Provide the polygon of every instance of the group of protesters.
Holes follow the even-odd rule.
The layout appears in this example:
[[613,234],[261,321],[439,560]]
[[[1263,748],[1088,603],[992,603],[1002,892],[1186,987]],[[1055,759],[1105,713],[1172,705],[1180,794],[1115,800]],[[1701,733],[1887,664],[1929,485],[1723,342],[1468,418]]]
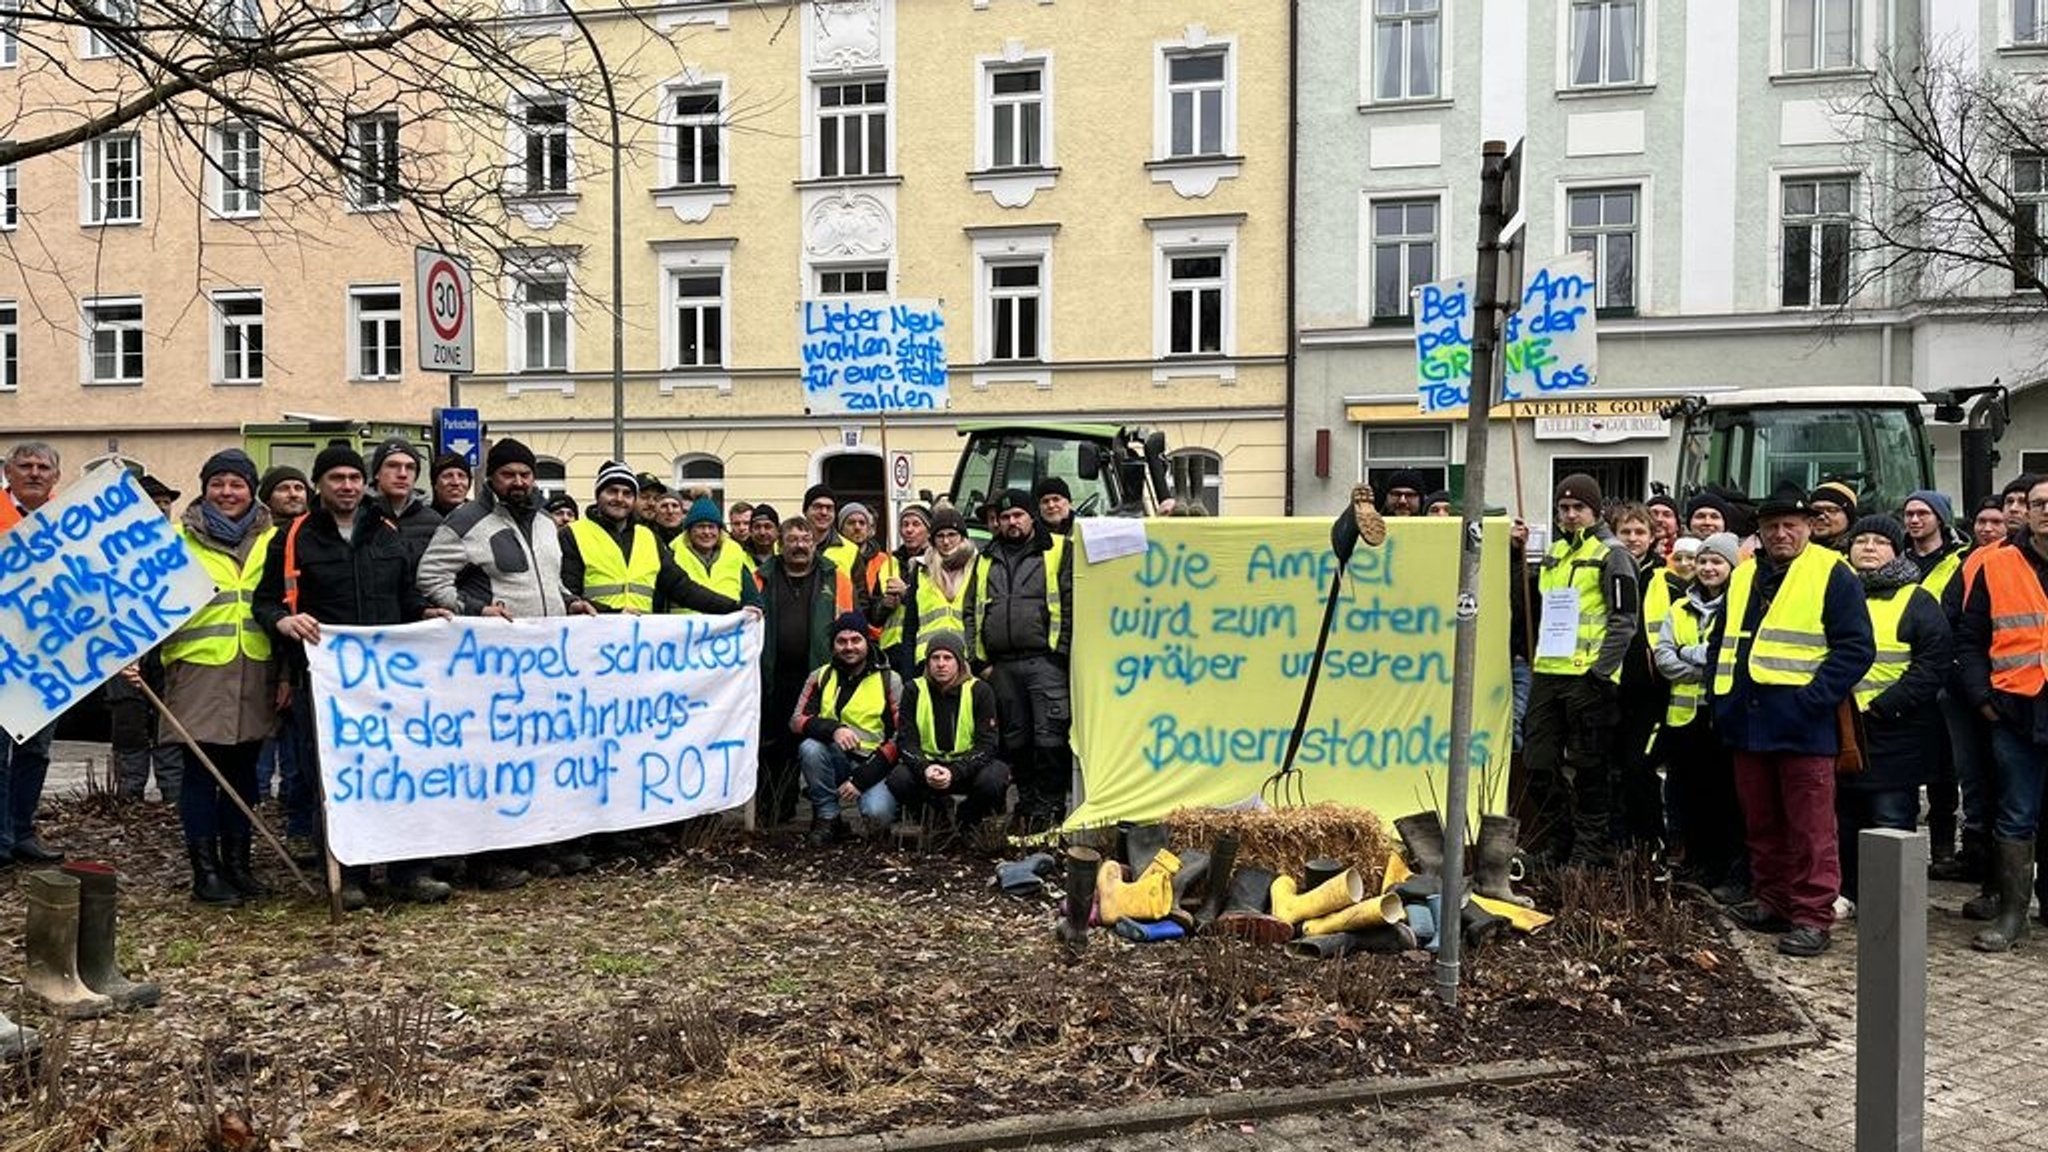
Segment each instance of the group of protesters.
[[[1870,828],[1916,831],[1925,815],[1935,878],[1979,883],[1963,915],[1987,923],[1972,946],[2004,952],[2024,937],[2035,888],[2035,846],[2048,752],[2048,477],[2022,474],[1960,522],[1944,493],[1915,491],[1896,509],[1863,509],[1850,483],[1830,480],[1809,491],[1786,483],[1753,504],[1736,492],[1607,502],[1593,477],[1574,473],[1556,485],[1548,545],[1524,564],[1525,531],[1516,530],[1513,648],[1519,762],[1514,796],[1536,861],[1597,868],[1627,857],[1712,894],[1745,927],[1775,935],[1781,953],[1813,957],[1830,947],[1832,926],[1855,911],[1858,833]],[[1420,514],[1427,502],[1415,478],[1392,477],[1385,504]]]
[[[1071,611],[1070,495],[1059,480],[998,494],[984,509],[993,539],[978,548],[959,509],[910,505],[898,517],[898,546],[882,545],[873,512],[819,484],[804,492],[802,514],[783,517],[769,504],[739,503],[724,514],[707,494],[671,494],[657,478],[606,461],[587,505],[539,497],[533,452],[513,438],[492,443],[478,483],[460,455],[431,460],[402,438],[379,443],[367,459],[346,444],[322,449],[309,472],[283,465],[261,473],[244,450],[228,447],[206,459],[193,500],[147,475],[141,487],[175,523],[217,594],[109,689],[120,794],[141,799],[151,778],[182,824],[195,901],[226,907],[267,894],[252,865],[251,810],[279,783],[288,853],[303,864],[322,860],[319,780],[305,646],[319,644],[323,626],[380,626],[459,616],[519,619],[616,613],[746,613],[764,623],[756,814],[770,824],[788,823],[808,800],[807,843],[819,846],[861,831],[884,829],[913,814],[923,826],[965,831],[1006,812],[1014,783],[1020,821],[1049,827],[1063,818],[1071,771],[1067,654]],[[675,839],[672,826],[450,860],[424,859],[385,864],[383,888],[394,900],[442,902],[459,882],[494,890],[591,868],[595,852],[637,853]],[[0,765],[2,862],[46,863],[62,858],[33,832],[51,730],[15,748],[12,766]],[[47,443],[15,446],[5,465],[16,513],[40,508],[57,486],[62,463]],[[370,869],[342,868],[339,895],[346,908],[368,903]],[[184,731],[154,723],[153,693]]]

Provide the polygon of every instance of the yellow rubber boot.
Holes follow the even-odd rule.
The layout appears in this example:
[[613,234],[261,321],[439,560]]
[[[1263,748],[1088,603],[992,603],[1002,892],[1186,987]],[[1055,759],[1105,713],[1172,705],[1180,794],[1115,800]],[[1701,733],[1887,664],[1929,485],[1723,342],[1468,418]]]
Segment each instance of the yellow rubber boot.
[[1272,915],[1298,926],[1305,921],[1330,915],[1360,902],[1366,897],[1364,881],[1354,869],[1347,869],[1307,893],[1298,893],[1296,881],[1290,875],[1276,878],[1270,892]]
[[1385,868],[1382,892],[1389,892],[1412,875],[1400,853],[1392,852]]
[[1380,925],[1398,923],[1405,921],[1405,906],[1398,895],[1390,892],[1368,898],[1332,914],[1309,920],[1303,927],[1303,935],[1312,936],[1363,930]]
[[1531,933],[1550,923],[1554,917],[1529,907],[1476,895],[1468,897],[1471,903],[1487,911],[1506,919],[1514,930],[1524,933]]
[[1113,926],[1120,919],[1154,921],[1167,918],[1174,908],[1172,882],[1180,867],[1180,861],[1172,852],[1161,849],[1137,879],[1129,881],[1123,879],[1121,866],[1112,861],[1105,861],[1100,871],[1097,886],[1101,924]]

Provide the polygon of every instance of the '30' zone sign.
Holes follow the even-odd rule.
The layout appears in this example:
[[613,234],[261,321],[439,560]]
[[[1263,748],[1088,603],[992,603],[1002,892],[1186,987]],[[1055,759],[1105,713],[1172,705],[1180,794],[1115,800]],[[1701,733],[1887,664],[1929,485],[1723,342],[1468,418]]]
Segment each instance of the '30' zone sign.
[[475,368],[471,270],[467,261],[436,249],[417,247],[415,293],[418,304],[418,366],[421,371],[437,373],[472,373]]

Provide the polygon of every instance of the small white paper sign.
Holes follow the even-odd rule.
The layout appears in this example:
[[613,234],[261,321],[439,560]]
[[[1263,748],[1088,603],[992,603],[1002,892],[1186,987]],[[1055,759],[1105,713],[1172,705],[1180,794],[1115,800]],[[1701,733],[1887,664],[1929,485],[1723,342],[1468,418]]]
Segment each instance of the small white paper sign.
[[1572,588],[1547,590],[1543,595],[1541,618],[1536,655],[1540,659],[1570,659],[1576,651],[1580,614],[1578,591]]
[[1086,560],[1092,564],[1129,556],[1144,555],[1148,548],[1148,540],[1143,519],[1124,517],[1088,517],[1077,519],[1083,541]]

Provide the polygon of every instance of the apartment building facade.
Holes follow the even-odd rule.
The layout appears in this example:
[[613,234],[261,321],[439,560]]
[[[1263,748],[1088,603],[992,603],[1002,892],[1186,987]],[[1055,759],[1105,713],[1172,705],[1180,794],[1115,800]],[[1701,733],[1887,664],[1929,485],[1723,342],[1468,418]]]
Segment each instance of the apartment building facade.
[[[1491,430],[1487,499],[1544,521],[1554,479],[1568,471],[1592,470],[1614,494],[1640,498],[1675,472],[1678,430],[1659,411],[1683,396],[1736,388],[1901,386],[1930,390],[2002,381],[2014,390],[2014,427],[2003,446],[2008,473],[2030,446],[2048,447],[2048,401],[2034,389],[2048,373],[2048,336],[2038,301],[2016,300],[2010,276],[1968,276],[1924,297],[1902,279],[1870,277],[1849,231],[1854,216],[1883,211],[1889,173],[1847,107],[1883,59],[1930,44],[1983,68],[2029,73],[2048,68],[2048,26],[2027,0],[1751,0],[1714,4],[1650,0],[1552,0],[1507,4],[1455,0],[1305,0],[1301,6],[1297,370],[1292,492],[1299,512],[1338,507],[1354,481],[1411,466],[1449,487],[1462,485],[1465,422],[1418,410],[1411,287],[1474,270],[1481,141],[1522,141],[1523,249],[1529,262],[1574,250],[1593,253],[1599,279],[1599,384],[1582,397],[1509,406]],[[1952,489],[1959,483],[1953,431],[1935,430],[1937,480]],[[2009,157],[2016,180],[2039,168],[2030,157]]]

